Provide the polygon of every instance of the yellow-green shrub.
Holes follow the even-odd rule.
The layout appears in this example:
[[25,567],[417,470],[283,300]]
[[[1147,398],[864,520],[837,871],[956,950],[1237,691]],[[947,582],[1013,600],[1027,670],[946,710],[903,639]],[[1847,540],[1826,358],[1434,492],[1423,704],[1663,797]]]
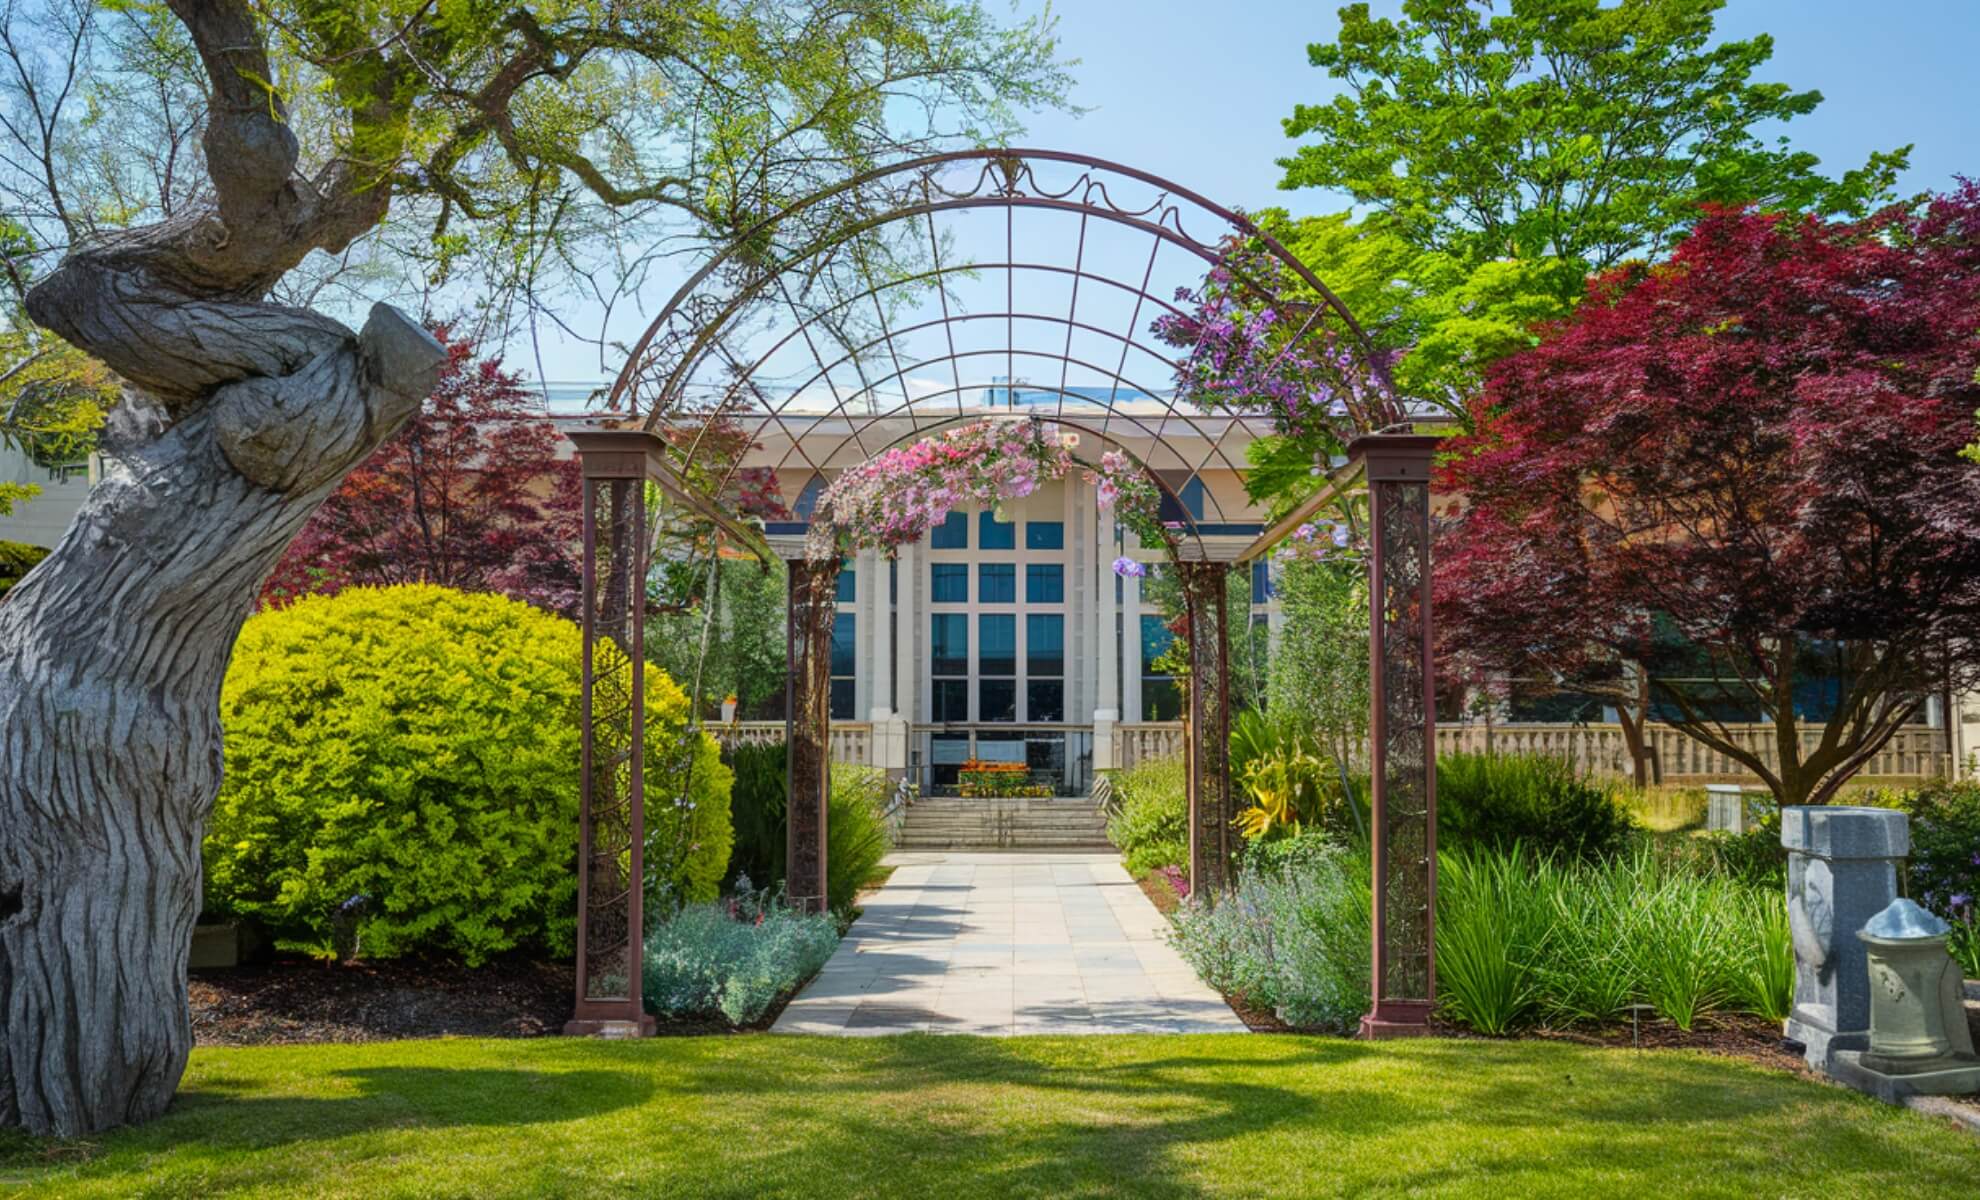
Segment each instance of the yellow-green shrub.
[[[209,907],[263,921],[288,940],[328,948],[335,909],[354,895],[368,897],[357,929],[363,954],[380,958],[427,951],[457,955],[471,963],[519,946],[569,953],[574,932],[579,774],[580,630],[570,622],[505,597],[418,585],[354,589],[253,616],[238,641],[222,695],[227,777],[211,821],[205,851]],[[730,855],[729,773],[711,737],[695,735],[691,803],[674,802],[686,763],[685,697],[662,672],[647,668],[649,870],[678,898],[713,899]]]

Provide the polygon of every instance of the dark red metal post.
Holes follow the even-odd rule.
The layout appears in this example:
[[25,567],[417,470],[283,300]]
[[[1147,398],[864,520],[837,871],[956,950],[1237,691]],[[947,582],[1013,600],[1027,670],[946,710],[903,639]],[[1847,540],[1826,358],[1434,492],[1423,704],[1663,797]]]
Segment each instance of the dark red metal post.
[[827,908],[827,812],[830,782],[829,746],[830,726],[831,646],[836,609],[836,588],[840,565],[837,561],[817,562],[800,558],[787,561],[787,653],[788,657],[786,741],[787,748],[787,900],[804,911],[821,912]]
[[1435,1002],[1434,926],[1436,870],[1434,715],[1429,474],[1437,437],[1384,433],[1355,439],[1348,451],[1363,460],[1371,498],[1371,759],[1373,964],[1370,1012],[1361,1021],[1360,1036],[1371,1039],[1424,1034]]
[[583,476],[582,726],[576,1000],[567,1036],[650,1037],[656,1027],[642,1003],[644,838],[645,684],[643,643],[647,532],[645,493],[649,470],[660,451],[660,439],[640,429],[573,432]]
[[1233,880],[1234,814],[1229,766],[1230,719],[1226,590],[1229,564],[1221,561],[1187,561],[1177,564],[1186,604],[1190,668],[1188,687],[1189,711],[1186,763],[1189,820],[1190,894],[1214,897],[1228,890]]

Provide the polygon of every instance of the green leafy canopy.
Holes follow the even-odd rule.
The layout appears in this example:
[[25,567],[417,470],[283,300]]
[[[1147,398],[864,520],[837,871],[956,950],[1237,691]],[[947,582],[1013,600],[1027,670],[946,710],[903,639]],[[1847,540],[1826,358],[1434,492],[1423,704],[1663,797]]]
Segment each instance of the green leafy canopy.
[[1713,43],[1714,17],[1724,0],[1514,0],[1503,9],[1466,0],[1407,0],[1402,20],[1374,19],[1365,3],[1341,8],[1338,40],[1308,47],[1310,62],[1347,86],[1328,104],[1299,105],[1283,126],[1291,138],[1316,137],[1285,159],[1282,186],[1339,188],[1412,245],[1450,252],[1469,265],[1496,258],[1572,260],[1593,271],[1666,248],[1693,221],[1700,202],[1745,203],[1821,215],[1861,216],[1888,194],[1908,158],[1909,146],[1878,154],[1837,180],[1821,176],[1815,156],[1758,138],[1755,127],[1809,114],[1822,95],[1752,78],[1773,52],[1771,37]]

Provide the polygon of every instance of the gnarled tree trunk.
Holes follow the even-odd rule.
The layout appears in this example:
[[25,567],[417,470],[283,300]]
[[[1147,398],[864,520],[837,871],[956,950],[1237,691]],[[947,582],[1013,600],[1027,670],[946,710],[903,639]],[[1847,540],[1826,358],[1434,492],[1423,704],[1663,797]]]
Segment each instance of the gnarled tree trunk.
[[412,414],[434,383],[444,354],[428,334],[388,306],[376,306],[360,335],[321,315],[263,302],[271,285],[313,249],[338,250],[383,217],[387,187],[353,177],[342,160],[308,180],[296,175],[297,145],[278,102],[254,81],[273,78],[251,12],[241,0],[170,0],[201,53],[214,93],[205,141],[215,205],[79,247],[27,296],[30,315],[117,370],[131,384],[105,435],[106,476],[55,551],[0,604],[0,1125],[71,1136],[156,1116],[169,1104],[191,1047],[185,968],[201,891],[200,840],[222,773],[218,694],[234,640],[268,572],[310,514],[344,477]]
[[440,350],[423,331],[381,306],[360,339],[346,336],[294,376],[238,382],[221,395],[253,393],[245,404],[220,401],[115,462],[53,554],[0,604],[0,999],[0,1124],[71,1135],[156,1116],[171,1098],[191,1047],[185,968],[200,897],[200,843],[223,766],[217,700],[231,648],[267,574],[306,519],[349,470],[410,415],[427,392]]

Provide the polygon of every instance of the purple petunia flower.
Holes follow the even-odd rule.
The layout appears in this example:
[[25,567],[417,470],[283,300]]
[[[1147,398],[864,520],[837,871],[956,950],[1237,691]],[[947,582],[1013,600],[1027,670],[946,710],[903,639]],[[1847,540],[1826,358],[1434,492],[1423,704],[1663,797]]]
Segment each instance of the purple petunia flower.
[[1126,556],[1116,558],[1112,565],[1114,571],[1118,576],[1139,578],[1146,576],[1146,568],[1144,564]]

